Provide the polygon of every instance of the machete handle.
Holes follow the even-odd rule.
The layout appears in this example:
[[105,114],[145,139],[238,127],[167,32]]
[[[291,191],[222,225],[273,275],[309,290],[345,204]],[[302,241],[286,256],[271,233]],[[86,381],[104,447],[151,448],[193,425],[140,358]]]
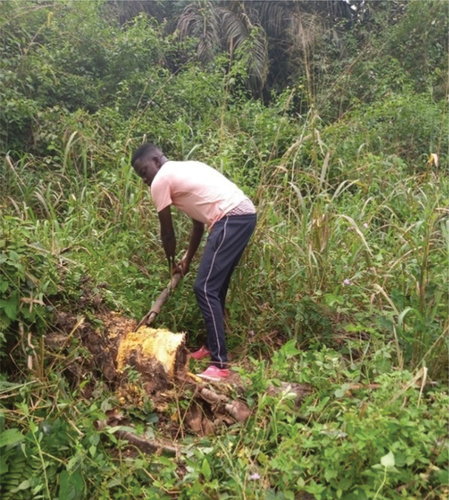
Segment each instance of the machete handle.
[[138,324],[136,328],[136,332],[142,325],[150,325],[161,311],[163,305],[169,297],[171,291],[175,289],[182,277],[181,273],[175,273],[171,278],[171,279],[167,286],[159,296],[153,304],[150,310],[142,319]]

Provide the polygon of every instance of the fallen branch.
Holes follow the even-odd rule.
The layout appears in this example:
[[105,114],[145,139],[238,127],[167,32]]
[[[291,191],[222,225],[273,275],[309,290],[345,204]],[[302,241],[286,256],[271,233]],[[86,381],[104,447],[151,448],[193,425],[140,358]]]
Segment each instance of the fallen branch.
[[237,400],[230,401],[227,397],[221,394],[217,394],[209,389],[203,387],[199,391],[199,393],[204,400],[211,404],[215,403],[218,404],[223,404],[223,408],[239,423],[243,423],[250,416],[251,412],[246,404],[241,401]]
[[134,446],[144,453],[149,454],[161,453],[166,454],[172,456],[178,456],[180,452],[179,448],[175,446],[161,443],[156,441],[151,441],[147,439],[142,438],[133,433],[126,431],[116,431],[114,434],[120,439],[127,441]]
[[[111,429],[111,432],[120,439],[128,442],[146,454],[166,454],[172,456],[178,456],[182,450],[177,446],[168,444],[143,438],[132,432],[118,429]],[[105,412],[108,418],[105,420],[97,420],[95,426],[98,430],[102,430],[109,426],[126,425],[126,418],[116,409]],[[128,429],[131,426],[127,425]]]
[[217,394],[209,389],[202,387],[199,391],[200,395],[208,402],[211,403],[221,403],[219,402],[228,403],[228,400],[229,401],[227,397],[221,394]]
[[251,412],[246,404],[238,400],[235,400],[230,403],[225,405],[225,408],[237,422],[242,423],[246,421],[249,416],[250,416]]

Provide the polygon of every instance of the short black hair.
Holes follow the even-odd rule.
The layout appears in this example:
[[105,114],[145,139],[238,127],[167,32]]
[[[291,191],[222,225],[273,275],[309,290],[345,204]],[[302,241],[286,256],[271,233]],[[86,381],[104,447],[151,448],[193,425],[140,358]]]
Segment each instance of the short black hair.
[[146,143],[142,145],[134,152],[134,153],[131,160],[131,164],[134,165],[135,162],[140,158],[152,155],[158,156],[161,155],[162,157],[162,150],[157,146],[151,143]]

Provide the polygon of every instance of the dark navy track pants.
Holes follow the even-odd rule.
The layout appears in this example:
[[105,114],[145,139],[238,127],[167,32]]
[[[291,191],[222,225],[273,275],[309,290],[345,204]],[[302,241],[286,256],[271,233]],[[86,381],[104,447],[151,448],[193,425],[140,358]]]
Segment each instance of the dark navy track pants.
[[226,216],[214,224],[212,230],[207,239],[203,255],[201,260],[197,277],[194,284],[194,292],[205,322],[207,334],[207,340],[206,344],[211,354],[211,363],[221,368],[226,368],[228,359],[225,342],[224,319],[225,300],[231,276],[240,259],[256,225],[257,214],[240,215]]

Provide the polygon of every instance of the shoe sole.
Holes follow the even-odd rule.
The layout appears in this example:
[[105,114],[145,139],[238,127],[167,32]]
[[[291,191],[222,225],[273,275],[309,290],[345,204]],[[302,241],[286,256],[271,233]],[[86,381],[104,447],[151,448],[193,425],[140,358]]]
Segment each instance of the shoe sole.
[[215,382],[219,382],[223,381],[224,382],[228,380],[229,380],[230,377],[224,377],[218,378],[209,376],[201,375],[203,374],[198,374],[197,376],[205,380],[213,381]]

